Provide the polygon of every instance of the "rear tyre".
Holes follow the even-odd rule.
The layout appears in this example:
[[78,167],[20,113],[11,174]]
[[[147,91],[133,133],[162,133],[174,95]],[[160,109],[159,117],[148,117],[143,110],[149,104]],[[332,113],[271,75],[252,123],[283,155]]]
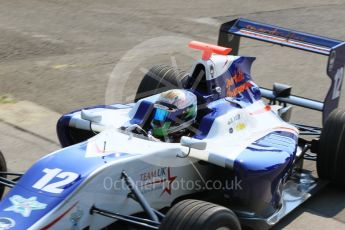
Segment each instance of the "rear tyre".
[[[1,151],[0,152],[0,172],[7,172],[7,168],[6,161]],[[4,185],[0,185],[0,199],[2,198],[5,190],[5,186]],[[0,175],[1,176],[5,178],[6,178],[6,175]]]
[[135,98],[135,102],[143,98],[166,91],[171,89],[180,88],[184,88],[186,85],[189,76],[187,72],[176,69],[170,66],[164,65],[158,65],[152,67],[144,77],[141,82],[137,90]]
[[183,200],[175,205],[170,209],[160,225],[160,230],[180,230],[184,229],[197,230],[240,230],[241,226],[239,221],[237,217],[231,210],[221,206],[211,203],[203,201],[197,200]]
[[337,109],[331,113],[325,124],[320,137],[319,147],[319,151],[317,155],[317,171],[320,178],[327,180],[336,185],[345,188],[345,111]]

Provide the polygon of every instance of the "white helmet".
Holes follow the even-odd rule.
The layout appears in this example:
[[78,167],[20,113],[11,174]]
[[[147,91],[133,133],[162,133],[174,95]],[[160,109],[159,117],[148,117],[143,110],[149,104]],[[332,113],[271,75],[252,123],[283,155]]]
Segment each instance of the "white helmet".
[[174,89],[162,93],[154,105],[154,115],[152,121],[151,120],[152,133],[154,136],[163,137],[169,134],[174,133],[186,128],[195,122],[197,111],[197,99],[195,95],[191,92],[186,90],[178,89]]

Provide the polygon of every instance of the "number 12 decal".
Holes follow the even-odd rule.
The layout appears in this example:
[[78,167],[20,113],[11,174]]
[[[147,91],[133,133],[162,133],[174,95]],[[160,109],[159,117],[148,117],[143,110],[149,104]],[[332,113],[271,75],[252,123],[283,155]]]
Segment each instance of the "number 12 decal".
[[[60,188],[71,183],[76,180],[79,176],[79,175],[73,172],[62,172],[62,169],[57,168],[53,169],[46,168],[42,171],[46,174],[31,187],[44,191],[52,193],[59,193],[63,192],[64,188]],[[61,178],[62,180],[56,182],[50,183],[54,178]]]

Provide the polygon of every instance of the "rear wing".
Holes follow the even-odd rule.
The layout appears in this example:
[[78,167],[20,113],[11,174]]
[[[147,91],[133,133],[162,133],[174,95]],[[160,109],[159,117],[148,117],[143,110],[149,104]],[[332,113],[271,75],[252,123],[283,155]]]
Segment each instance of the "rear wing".
[[218,41],[218,45],[226,47],[232,48],[231,55],[237,55],[239,50],[240,41],[240,37],[245,37],[261,41],[267,42],[314,53],[328,56],[327,73],[328,76],[331,80],[331,84],[326,97],[323,102],[313,100],[297,96],[278,96],[270,89],[261,88],[262,96],[270,100],[274,100],[315,110],[322,111],[323,115],[323,124],[331,112],[338,107],[343,79],[344,74],[345,56],[345,42],[316,35],[283,28],[245,19],[239,18],[221,25]]

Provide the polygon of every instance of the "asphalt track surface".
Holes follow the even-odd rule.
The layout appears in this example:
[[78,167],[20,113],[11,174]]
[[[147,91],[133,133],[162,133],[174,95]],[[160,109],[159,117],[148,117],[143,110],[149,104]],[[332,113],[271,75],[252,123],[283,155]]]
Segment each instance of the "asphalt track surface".
[[[22,110],[8,110],[1,106],[0,117],[0,147],[11,160],[12,169],[24,169],[39,157],[58,147],[53,131],[52,126],[59,115],[81,107],[98,104],[130,101],[145,71],[154,64],[169,64],[188,71],[194,59],[199,57],[200,53],[187,48],[187,41],[194,40],[216,43],[220,24],[238,17],[242,17],[338,39],[345,40],[345,0],[321,0],[211,1],[126,1],[101,0],[97,1],[12,0],[0,2],[0,103],[5,102],[1,98],[5,95],[18,102],[27,101],[42,108],[48,115],[38,121],[26,123],[22,121],[28,115],[30,104]],[[322,101],[330,82],[326,76],[326,57],[259,42],[244,40],[239,54],[257,57],[252,70],[252,76],[259,85],[270,87],[274,81],[293,85],[293,93]],[[316,196],[282,221],[277,228],[304,229],[345,228],[345,192],[331,187],[326,187]],[[316,125],[320,125],[320,114],[294,107],[293,121]],[[344,92],[339,106],[345,108]],[[16,122],[24,125],[16,127]]]

